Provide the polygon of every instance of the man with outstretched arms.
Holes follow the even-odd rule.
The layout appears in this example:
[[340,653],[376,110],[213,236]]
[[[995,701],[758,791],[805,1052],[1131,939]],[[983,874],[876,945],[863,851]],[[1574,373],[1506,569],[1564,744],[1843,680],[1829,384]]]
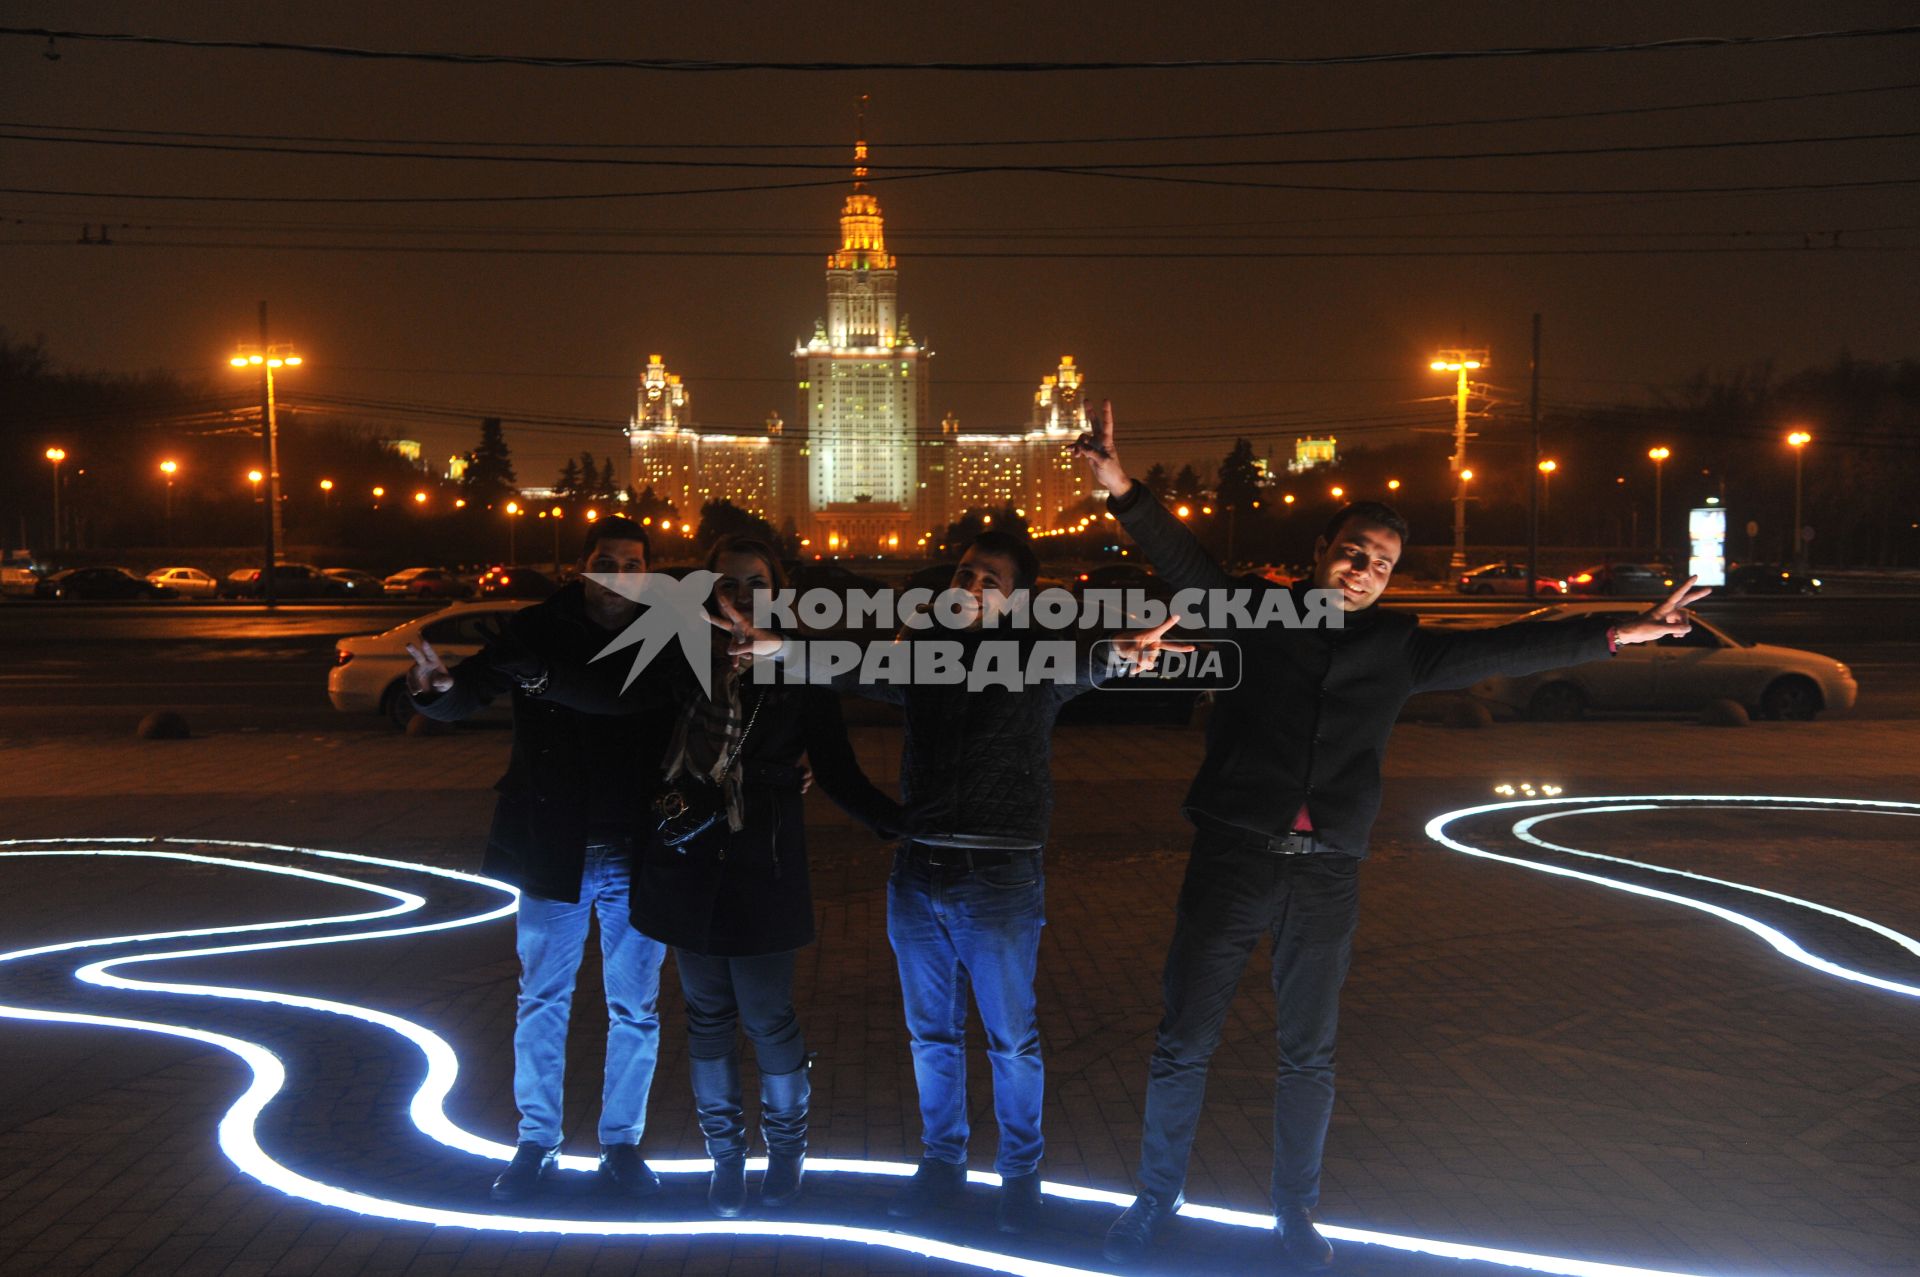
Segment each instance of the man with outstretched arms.
[[1616,647],[1688,633],[1685,607],[1707,594],[1690,579],[1651,611],[1620,624],[1589,617],[1445,633],[1423,629],[1414,615],[1377,607],[1408,537],[1406,521],[1384,504],[1360,501],[1337,512],[1315,543],[1311,579],[1286,588],[1291,600],[1267,595],[1284,587],[1230,575],[1119,461],[1109,403],[1097,427],[1074,445],[1120,521],[1170,587],[1211,592],[1253,591],[1252,625],[1239,624],[1228,635],[1243,648],[1239,686],[1219,694],[1208,727],[1204,759],[1182,807],[1196,829],[1164,972],[1164,1013],[1151,1057],[1136,1200],[1108,1231],[1105,1254],[1117,1264],[1139,1260],[1158,1229],[1178,1208],[1209,1067],[1239,978],[1256,941],[1270,936],[1279,1056],[1274,1099],[1274,1157],[1270,1193],[1284,1259],[1311,1271],[1331,1264],[1332,1248],[1312,1225],[1332,1104],[1337,1010],[1357,917],[1357,873],[1380,802],[1380,758],[1405,699],[1421,691],[1466,687],[1493,674],[1518,675],[1606,658]]

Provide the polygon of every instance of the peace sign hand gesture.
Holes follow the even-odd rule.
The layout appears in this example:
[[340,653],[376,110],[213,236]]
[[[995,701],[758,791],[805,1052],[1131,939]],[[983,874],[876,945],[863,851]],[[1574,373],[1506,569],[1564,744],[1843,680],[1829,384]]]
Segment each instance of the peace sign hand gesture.
[[720,617],[708,616],[709,623],[719,629],[728,631],[730,639],[728,653],[734,657],[770,658],[778,655],[783,645],[783,639],[774,632],[754,626],[724,595],[716,594],[716,600],[722,613]]
[[1712,593],[1709,588],[1696,586],[1697,577],[1689,576],[1664,601],[1637,617],[1616,626],[1613,635],[1616,646],[1650,642],[1667,637],[1681,637],[1690,632],[1691,624],[1685,609]]
[[1112,641],[1114,651],[1129,664],[1133,673],[1147,673],[1156,668],[1160,652],[1189,653],[1195,650],[1192,644],[1166,640],[1164,636],[1180,619],[1170,614],[1163,622],[1147,630],[1116,634]]
[[404,648],[415,663],[407,670],[406,681],[409,692],[415,695],[423,695],[430,691],[436,693],[448,691],[454,686],[454,680],[444,661],[427,640],[421,638],[418,645],[406,644]]
[[1114,441],[1114,423],[1110,400],[1103,400],[1099,420],[1092,431],[1081,434],[1072,446],[1073,452],[1087,463],[1095,483],[1116,499],[1131,489],[1132,483],[1118,457]]

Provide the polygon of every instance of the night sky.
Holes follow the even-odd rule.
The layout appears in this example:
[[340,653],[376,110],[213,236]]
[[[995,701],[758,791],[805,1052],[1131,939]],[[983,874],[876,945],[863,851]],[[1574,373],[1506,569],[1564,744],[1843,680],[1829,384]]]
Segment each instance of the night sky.
[[[1315,425],[1342,435],[1449,417],[1429,352],[1454,343],[1492,348],[1494,384],[1524,399],[1529,315],[1543,312],[1548,403],[1630,400],[1701,369],[1914,356],[1920,261],[1914,252],[1704,253],[1737,244],[1920,246],[1920,185],[1720,195],[1450,195],[1245,189],[1026,172],[877,183],[913,334],[934,349],[932,407],[979,431],[1024,424],[1035,383],[1071,352],[1134,431],[1129,461],[1214,462],[1239,431],[1282,448]],[[15,338],[41,335],[64,366],[221,376],[233,342],[251,338],[257,299],[309,359],[290,391],[506,416],[522,482],[543,483],[581,447],[617,456],[639,366],[658,352],[691,386],[697,422],[756,428],[770,409],[793,417],[791,350],[824,311],[823,265],[845,184],[833,169],[660,168],[280,155],[72,144],[0,139],[4,187],[199,195],[514,195],[832,180],[814,189],[565,203],[343,206],[1,195],[0,322]],[[287,135],[350,141],[214,144],[336,146],[377,138],[466,154],[517,141],[520,155],[846,164],[862,92],[875,164],[1074,164],[1455,154],[1920,130],[1920,89],[1644,114],[1254,139],[915,150],[909,144],[1371,127],[1631,108],[1920,84],[1920,36],[1739,48],[1349,67],[1058,74],[887,72],[677,74],[349,61],[283,53],[140,47],[0,40],[0,132],[56,136],[24,125]],[[290,6],[9,3],[4,24],[398,49],[591,56],[869,60],[1180,59],[1606,42],[1885,26],[1915,20],[1913,5],[1732,3],[1390,5],[1156,4],[877,6],[572,4],[568,6],[476,3]],[[1266,182],[1578,190],[1920,178],[1915,138],[1652,153],[1173,171]],[[440,457],[472,445],[472,423],[383,422]],[[1199,253],[1185,259],[1049,260],[1046,254],[1094,250]],[[561,149],[579,143],[671,143],[684,150]],[[1682,253],[1576,256],[1567,249],[1654,247]],[[1227,253],[1414,253],[1256,260]],[[658,252],[589,256],[493,251],[562,248]],[[73,242],[105,221],[112,248]],[[1485,256],[1485,249],[1554,249],[1552,256]]]

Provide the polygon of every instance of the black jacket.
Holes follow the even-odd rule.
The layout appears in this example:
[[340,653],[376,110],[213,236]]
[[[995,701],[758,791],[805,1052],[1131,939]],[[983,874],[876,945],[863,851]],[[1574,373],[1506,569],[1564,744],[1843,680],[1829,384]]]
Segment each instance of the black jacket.
[[[1610,653],[1605,619],[1528,622],[1472,631],[1438,632],[1421,629],[1416,616],[1374,606],[1347,615],[1342,629],[1240,628],[1220,633],[1242,645],[1242,678],[1236,689],[1219,693],[1207,730],[1205,757],[1182,807],[1190,819],[1215,821],[1273,836],[1286,834],[1304,803],[1319,841],[1340,852],[1364,857],[1380,802],[1380,766],[1388,735],[1406,699],[1417,692],[1465,687],[1493,674],[1519,675],[1601,659]],[[1253,589],[1280,589],[1257,578],[1234,578],[1211,559],[1184,524],[1174,517],[1139,484],[1109,506],[1167,583],[1176,589]],[[1303,587],[1295,587],[1295,603],[1304,614]]]
[[[613,658],[588,671],[588,662],[615,636],[587,618],[582,584],[574,581],[547,600],[512,614],[501,637],[451,669],[454,686],[446,692],[413,697],[418,712],[432,719],[456,722],[506,693],[513,698],[513,734],[508,769],[495,786],[498,796],[481,869],[539,898],[577,902],[589,834],[616,828],[631,833],[660,779],[661,761],[672,731],[678,687],[693,682],[681,660],[655,660],[629,690],[617,716],[583,712],[597,702]],[[522,682],[544,674],[548,685],[538,695],[523,689]],[[631,777],[631,789],[610,782],[616,777]]]
[[[1053,730],[1061,705],[1104,680],[1104,669],[1092,669],[1084,651],[1075,659],[1076,679],[1073,683],[1049,682],[1012,689],[994,682],[971,690],[966,684],[862,684],[853,670],[834,678],[835,687],[902,706],[904,721],[901,784],[906,836],[920,842],[977,847],[1041,847],[1048,836],[1053,800],[1050,759]],[[1007,629],[941,630],[897,641],[958,641],[971,659],[977,643],[1014,641],[1026,654],[1035,636]],[[1042,634],[1048,640],[1071,639],[1071,632]]]
[[820,790],[881,837],[897,836],[902,822],[899,804],[876,788],[861,771],[848,740],[837,696],[823,687],[742,687],[743,711],[764,696],[741,751],[743,829],[731,832],[723,821],[682,847],[670,847],[642,833],[631,907],[632,926],[652,938],[702,955],[736,957],[791,951],[812,942],[815,932],[798,763],[805,754]]

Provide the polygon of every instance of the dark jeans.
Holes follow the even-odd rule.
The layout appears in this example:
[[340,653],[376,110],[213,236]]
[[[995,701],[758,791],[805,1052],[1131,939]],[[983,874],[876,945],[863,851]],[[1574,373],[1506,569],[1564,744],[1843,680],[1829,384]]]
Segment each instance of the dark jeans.
[[1182,1188],[1202,1106],[1208,1062],[1216,1047],[1237,984],[1256,941],[1271,936],[1278,1058],[1273,1109],[1274,1162],[1270,1190],[1273,1209],[1317,1204],[1322,1157],[1334,1096],[1334,1056],[1339,990],[1347,973],[1357,914],[1357,858],[1338,855],[1274,855],[1258,839],[1204,826],[1196,835],[1180,898],[1176,926],[1164,973],[1165,1010],[1151,1059],[1139,1176],[1140,1190],[1168,1199]]
[[792,990],[796,956],[793,951],[748,957],[713,957],[678,949],[674,950],[686,1007],[689,1056],[704,1059],[723,1058],[734,1054],[736,1032],[742,1026],[754,1046],[761,1075],[785,1075],[805,1066],[805,1047],[793,1003]]

